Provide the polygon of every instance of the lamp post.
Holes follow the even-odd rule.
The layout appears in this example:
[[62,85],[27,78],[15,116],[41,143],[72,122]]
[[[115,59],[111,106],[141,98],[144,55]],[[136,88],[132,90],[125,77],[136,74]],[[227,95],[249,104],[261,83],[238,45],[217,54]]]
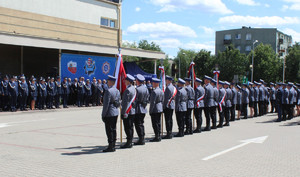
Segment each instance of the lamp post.
[[259,40],[255,40],[253,43],[253,47],[252,50],[253,48],[252,61],[252,69],[251,78],[251,82],[253,82],[253,78],[254,64],[254,46],[258,41]]
[[[179,78],[181,78],[181,66],[180,68],[181,64],[181,57],[179,57]],[[183,53],[181,54],[185,56],[187,54]]]

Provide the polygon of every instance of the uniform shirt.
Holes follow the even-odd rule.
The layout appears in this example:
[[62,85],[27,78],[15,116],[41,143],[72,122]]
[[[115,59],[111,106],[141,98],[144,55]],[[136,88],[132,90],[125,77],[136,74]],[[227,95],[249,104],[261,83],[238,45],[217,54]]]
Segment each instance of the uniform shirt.
[[70,90],[69,83],[67,82],[62,82],[62,92],[61,93],[65,95],[66,95],[70,94]]
[[259,88],[258,87],[254,87],[254,101],[257,102],[259,101]]
[[214,90],[211,84],[209,82],[205,87],[205,92],[204,103],[205,107],[211,107],[215,106],[214,99]]
[[300,105],[300,88],[298,89],[297,90],[297,105]]
[[227,88],[226,91],[225,103],[225,107],[231,108],[230,107],[232,106],[231,102],[232,98],[232,92],[230,88]]
[[97,86],[97,92],[98,94],[102,94],[103,92],[103,88],[101,83],[98,83]]
[[[204,98],[205,90],[200,84],[195,90],[195,108],[203,108],[204,106]],[[202,100],[198,102],[198,105],[197,102],[197,100],[200,98],[203,97]]]
[[78,82],[77,87],[77,92],[80,96],[81,95],[85,94],[85,89],[84,84],[85,86],[84,82]]
[[262,85],[259,89],[259,101],[265,101],[265,93]]
[[183,112],[187,111],[187,104],[188,96],[185,88],[179,87],[178,86],[178,91],[176,96],[175,99],[175,112]]
[[164,93],[164,100],[163,107],[164,109],[168,108],[169,109],[175,109],[175,98],[176,94],[173,98],[173,96],[177,90],[173,85],[174,84],[169,84],[166,88],[165,92]]
[[[121,111],[121,115],[123,115],[126,119],[128,115],[135,115],[135,109],[134,100],[131,104],[130,102],[136,97],[136,91],[134,87],[135,86],[129,85],[128,85],[122,96]],[[132,105],[132,107],[128,114],[126,113],[127,109]]]
[[254,94],[255,91],[253,87],[252,86],[249,90],[249,102],[254,102],[255,101]]
[[18,95],[18,82],[13,82],[11,80],[8,84],[8,88],[9,94],[10,96],[17,97]]
[[264,89],[265,97],[264,96],[265,101],[268,101],[269,97],[269,93],[267,87],[264,86],[263,89]]
[[38,96],[38,91],[36,82],[35,84],[30,83],[29,88],[29,92],[31,97],[33,97],[33,98]]
[[232,90],[232,103],[233,105],[237,104],[237,91],[235,87],[233,87]]
[[93,81],[91,85],[92,93],[92,95],[95,95],[97,92],[97,82],[95,82]]
[[61,81],[55,81],[55,95],[59,95],[63,93],[62,92]]
[[149,93],[147,88],[144,84],[140,84],[142,85],[137,86],[136,90],[137,94],[135,102],[136,102],[136,114],[146,114],[147,112],[147,108],[146,108],[149,98]]
[[276,100],[276,93],[274,92],[276,92],[274,87],[271,87],[270,92],[270,99],[271,101]]
[[238,91],[237,94],[237,104],[240,105],[242,104],[242,95],[241,91]]
[[283,91],[282,87],[279,87],[276,92],[276,104],[280,105],[283,104]]
[[242,91],[242,104],[249,104],[249,92],[248,88],[243,88]]
[[103,102],[102,117],[114,117],[119,115],[119,110],[117,106],[116,107],[116,103],[120,102],[120,94],[119,90],[116,89],[116,87],[109,87],[107,91],[106,91],[104,95]]
[[289,88],[289,97],[288,95],[289,100],[289,104],[294,104],[294,89],[292,86],[290,90]]
[[28,96],[29,92],[28,86],[26,82],[23,82],[19,83],[19,95],[22,96]]
[[218,106],[219,95],[219,91],[216,86],[213,87],[214,93],[214,100],[215,106]]
[[195,93],[194,89],[190,86],[192,85],[189,85],[185,87],[185,88],[187,92],[188,97],[187,108],[189,109],[193,109],[194,107]]
[[55,83],[53,82],[49,82],[47,88],[47,94],[50,96],[55,96]]
[[85,84],[84,87],[85,91],[85,95],[90,96],[92,95],[91,84]]
[[[226,90],[222,87],[219,89],[219,93],[218,104],[221,104],[221,106],[225,106],[225,101],[226,97],[225,93],[226,95]],[[224,100],[222,103],[223,98],[224,98]],[[224,97],[225,96],[225,99]]]
[[293,87],[294,93],[294,97],[293,101],[295,105],[297,103],[298,93],[296,89],[294,88]]
[[4,96],[8,96],[9,95],[8,86],[9,83],[8,80],[7,81],[3,81],[1,82],[2,88],[2,93]]
[[283,91],[283,97],[282,101],[283,99],[282,104],[289,104],[289,91],[286,87]]
[[162,102],[163,104],[164,95],[163,91],[158,87],[154,89],[153,90],[150,97],[150,106],[149,111],[150,115],[155,113],[159,113],[163,112],[163,106]]

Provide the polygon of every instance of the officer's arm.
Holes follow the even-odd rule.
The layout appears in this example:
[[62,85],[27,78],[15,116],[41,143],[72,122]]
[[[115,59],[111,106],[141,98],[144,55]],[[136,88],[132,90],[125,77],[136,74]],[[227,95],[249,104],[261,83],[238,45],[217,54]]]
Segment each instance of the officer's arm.
[[110,100],[111,96],[109,91],[104,94],[103,104],[102,117],[105,117],[108,111]]
[[154,90],[151,94],[150,101],[150,108],[149,112],[152,113],[155,105],[157,95],[156,97],[156,94]]

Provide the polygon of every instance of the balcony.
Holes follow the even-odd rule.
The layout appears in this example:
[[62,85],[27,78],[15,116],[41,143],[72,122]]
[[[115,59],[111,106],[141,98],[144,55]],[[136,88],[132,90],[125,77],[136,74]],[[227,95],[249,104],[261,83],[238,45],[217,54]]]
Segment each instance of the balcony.
[[224,39],[224,45],[230,45],[232,42],[232,40],[228,39]]
[[279,44],[283,44],[283,39],[279,39]]

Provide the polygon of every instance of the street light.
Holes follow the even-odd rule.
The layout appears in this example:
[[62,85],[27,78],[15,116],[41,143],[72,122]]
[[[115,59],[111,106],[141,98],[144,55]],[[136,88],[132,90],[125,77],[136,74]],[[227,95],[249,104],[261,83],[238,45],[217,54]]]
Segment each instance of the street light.
[[[180,68],[181,62],[181,57],[179,57],[179,78],[181,78],[181,66]],[[187,53],[183,53],[181,54],[185,56],[186,54]]]
[[259,40],[255,40],[253,43],[253,46],[252,50],[253,48],[252,61],[252,69],[251,82],[253,82],[253,78],[254,64],[254,46],[258,41]]

